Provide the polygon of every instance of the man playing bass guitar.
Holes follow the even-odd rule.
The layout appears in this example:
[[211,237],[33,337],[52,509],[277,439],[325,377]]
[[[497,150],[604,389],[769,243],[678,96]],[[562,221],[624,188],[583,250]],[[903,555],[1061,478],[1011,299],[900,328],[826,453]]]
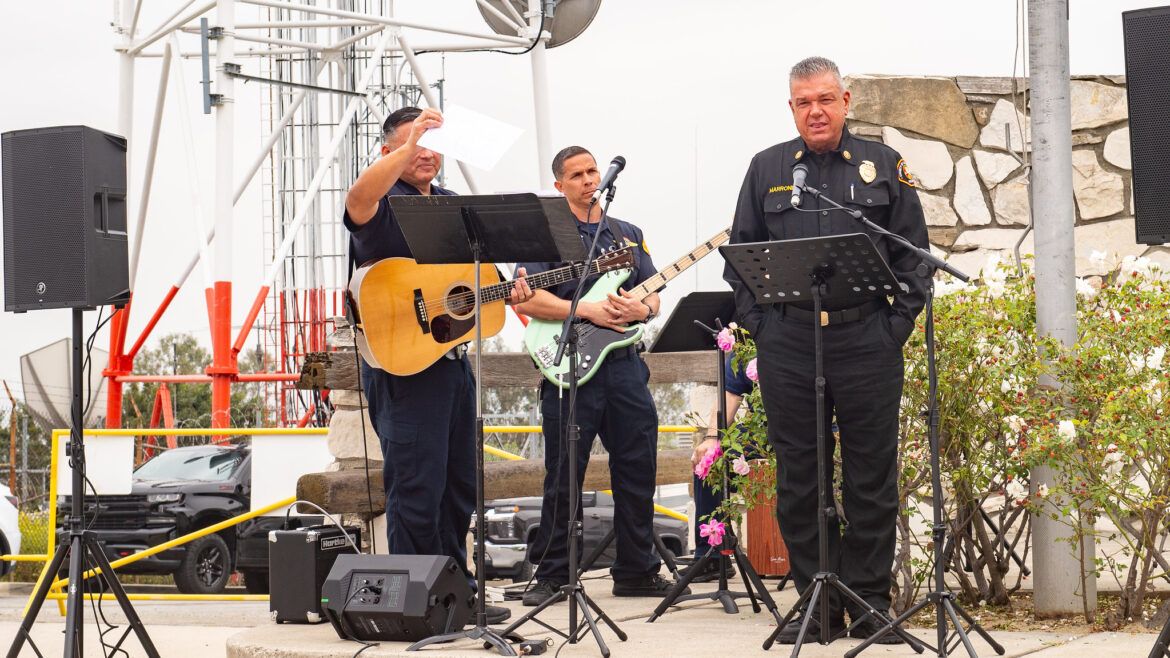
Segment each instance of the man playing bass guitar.
[[[663,596],[671,585],[659,576],[660,561],[653,553],[652,522],[657,443],[657,413],[647,385],[649,373],[634,344],[609,353],[590,381],[578,389],[575,420],[581,431],[576,455],[569,455],[566,436],[567,399],[561,388],[547,380],[542,382],[541,395],[546,473],[540,526],[537,537],[529,543],[529,559],[537,565],[537,584],[524,595],[524,605],[537,606],[568,582],[567,534],[569,495],[580,497],[581,491],[569,492],[567,457],[577,459],[579,472],[584,474],[594,437],[598,435],[611,456],[609,461],[615,504],[616,559],[611,570],[614,596]],[[577,221],[579,232],[586,245],[590,244],[596,231],[601,231],[598,249],[637,245],[635,265],[619,294],[608,294],[604,299],[580,302],[575,315],[583,320],[579,330],[624,330],[628,324],[652,319],[659,308],[659,296],[652,293],[639,302],[625,291],[656,273],[640,228],[610,217],[603,223],[600,205],[591,205],[591,198],[601,180],[594,156],[583,147],[571,146],[557,153],[552,165],[557,190],[563,193]],[[531,300],[516,305],[516,310],[542,320],[564,320],[577,285],[591,286],[599,277],[592,276],[582,282],[576,280],[535,292]],[[520,263],[531,275],[557,267],[560,263]]]
[[[462,346],[457,346],[423,371],[409,376],[394,375],[361,362],[361,383],[368,402],[369,414],[382,448],[388,549],[389,554],[451,555],[475,586],[467,569],[466,540],[475,498],[475,380]],[[441,126],[443,119],[438,110],[407,107],[393,112],[384,123],[382,156],[361,173],[347,194],[344,224],[351,233],[350,252],[353,262],[360,264],[379,259],[412,256],[386,197],[393,195],[451,195],[455,193],[431,183],[441,167],[442,155],[418,146],[418,140],[427,130]],[[521,279],[516,282],[508,303],[516,303],[531,298],[529,286]],[[510,615],[506,608],[486,606],[488,623],[500,623]]]

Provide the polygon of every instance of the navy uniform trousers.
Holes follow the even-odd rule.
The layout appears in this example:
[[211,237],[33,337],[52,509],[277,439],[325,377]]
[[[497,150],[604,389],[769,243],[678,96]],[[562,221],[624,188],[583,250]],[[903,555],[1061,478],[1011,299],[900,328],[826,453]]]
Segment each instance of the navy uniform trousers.
[[[890,334],[887,309],[881,309],[858,321],[822,327],[823,371],[825,377],[826,481],[831,482],[833,463],[833,437],[829,430],[835,412],[841,449],[843,506],[847,524],[843,533],[834,516],[828,527],[829,569],[839,574],[841,581],[879,611],[890,608],[890,575],[896,543],[898,418],[903,381],[902,344]],[[759,382],[768,420],[769,438],[777,456],[777,517],[788,550],[796,591],[805,591],[818,569],[815,355],[813,325],[785,316],[779,307],[772,308],[757,336]],[[831,588],[831,605],[839,610],[842,602]],[[848,603],[852,618],[857,611]]]
[[362,363],[362,384],[368,403],[369,414],[379,439],[383,455],[383,483],[385,488],[388,553],[393,554],[450,555],[470,577],[467,567],[466,542],[475,501],[475,381],[467,357],[456,360],[442,358],[421,373],[408,376],[396,376]]
[[[580,484],[584,477],[594,436],[599,436],[608,453],[615,508],[616,557],[610,573],[615,581],[638,579],[658,572],[660,563],[653,551],[653,498],[656,476],[657,434],[657,413],[647,386],[649,369],[630,347],[611,353],[588,382],[577,389],[576,423],[581,428],[576,457]],[[541,520],[537,538],[529,544],[529,560],[539,564],[536,578],[562,584],[568,583],[568,553],[567,532],[569,497],[569,461],[561,457],[567,453],[568,392],[544,380],[541,389],[546,472]],[[581,490],[579,486],[576,493],[579,511]]]

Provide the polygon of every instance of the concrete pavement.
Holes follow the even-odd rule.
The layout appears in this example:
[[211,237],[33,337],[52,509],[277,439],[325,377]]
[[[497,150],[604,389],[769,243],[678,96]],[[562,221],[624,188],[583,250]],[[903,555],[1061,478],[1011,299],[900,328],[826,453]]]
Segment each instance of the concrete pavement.
[[[269,621],[266,602],[211,602],[135,601],[135,608],[164,658],[208,657],[325,658],[353,656],[363,645],[338,638],[331,625],[278,625]],[[727,615],[719,604],[708,601],[687,602],[652,623],[645,623],[659,599],[622,599],[611,597],[609,578],[591,578],[585,581],[586,590],[629,637],[623,643],[604,625],[601,634],[614,656],[669,656],[673,658],[756,655],[788,656],[792,648],[776,645],[766,652],[760,647],[776,626],[767,610],[754,614],[747,599],[739,599],[741,611]],[[1156,638],[1155,634],[1024,632],[995,631],[991,635],[1003,645],[1009,657],[1063,658],[1138,657],[1147,656]],[[463,641],[445,645],[433,645],[422,652],[406,653],[406,643],[383,642],[362,652],[362,658],[377,658],[430,656],[434,658],[490,657],[496,653],[483,650],[478,642]],[[44,656],[62,654],[64,621],[54,604],[45,607],[33,628],[33,637]],[[20,613],[29,592],[27,585],[0,589],[0,635],[6,648],[19,629]],[[799,654],[808,658],[837,657],[860,642],[843,638],[825,646],[808,643]],[[86,655],[100,656],[93,608],[86,606]],[[563,647],[561,656],[598,656],[601,652],[589,634],[580,643]],[[562,602],[546,611],[540,619],[562,630],[568,627],[568,606]],[[902,657],[917,656],[907,646],[872,646],[862,656]],[[110,644],[125,631],[124,620],[116,603],[108,601],[101,608],[109,620],[122,627],[106,636]],[[529,639],[551,637],[556,641],[546,656],[555,653],[563,640],[531,622],[518,630]],[[790,588],[776,594],[774,580],[769,580],[779,613],[784,614],[797,598]],[[132,633],[124,643],[130,656],[145,656]],[[988,644],[973,635],[973,644],[979,656],[995,656]],[[914,629],[912,633],[926,641],[934,642],[934,629]],[[504,603],[516,617],[529,610],[517,602]],[[716,583],[694,585],[696,592],[714,591]],[[949,655],[967,656],[961,646]],[[21,656],[35,655],[27,646]]]

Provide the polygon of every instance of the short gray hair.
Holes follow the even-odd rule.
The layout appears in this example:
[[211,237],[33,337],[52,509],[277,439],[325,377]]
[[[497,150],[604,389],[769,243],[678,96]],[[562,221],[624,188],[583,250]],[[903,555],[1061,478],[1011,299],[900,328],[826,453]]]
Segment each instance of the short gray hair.
[[790,71],[790,84],[798,80],[805,80],[815,76],[827,73],[831,73],[837,81],[839,88],[844,89],[843,81],[838,66],[832,60],[818,56],[812,56],[797,62]]

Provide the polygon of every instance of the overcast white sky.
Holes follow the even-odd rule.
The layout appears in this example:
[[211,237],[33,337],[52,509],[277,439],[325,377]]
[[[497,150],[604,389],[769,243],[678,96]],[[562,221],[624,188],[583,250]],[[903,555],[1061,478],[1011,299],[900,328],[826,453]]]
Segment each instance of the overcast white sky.
[[[607,0],[583,36],[548,53],[554,148],[577,143],[593,151],[603,169],[615,154],[628,160],[611,213],[641,225],[657,265],[664,266],[728,224],[745,167],[755,152],[796,135],[787,105],[786,70],[798,59],[815,53],[835,59],[844,73],[1010,76],[1017,33],[1015,0],[961,3],[932,0],[823,0],[815,4],[764,0],[640,2]],[[116,133],[118,72],[112,27],[113,1],[6,4],[0,28],[0,90],[0,132],[44,126],[83,124]],[[445,63],[446,99],[525,128],[525,133],[492,172],[475,171],[482,192],[535,188],[539,185],[528,58],[486,53],[447,55]],[[190,257],[194,236],[186,178],[189,174],[173,99],[168,106],[130,332],[131,341]],[[1070,61],[1072,74],[1124,74],[1121,11],[1152,5],[1131,0],[1071,0]],[[256,184],[235,207],[233,316],[241,322],[262,278],[260,200]],[[19,383],[19,356],[69,334],[68,310],[0,314],[0,378]],[[137,199],[161,60],[141,59],[136,66],[135,124],[131,144],[131,199]],[[473,0],[398,0],[394,7],[399,17],[486,31]],[[188,329],[207,341],[201,278],[198,269],[153,337]],[[254,155],[262,137],[257,86],[237,84],[237,174]],[[682,294],[698,289],[722,289],[721,262],[714,255],[677,280],[664,295],[667,312]],[[204,150],[197,154],[202,179],[211,184],[213,119],[190,107]],[[177,0],[147,0],[140,26],[151,29],[182,4]],[[440,55],[421,56],[433,79],[440,76]],[[453,189],[468,192],[455,167],[449,167]],[[237,21],[254,17],[254,8],[239,5]],[[189,62],[186,76],[191,83],[198,79],[197,62]],[[244,59],[245,72],[259,74],[254,60]],[[506,336],[518,346],[518,331],[510,326]],[[1026,46],[1021,43],[1018,62],[1026,62]],[[97,313],[86,313],[87,333]],[[184,43],[195,49],[198,41],[186,36]],[[192,85],[191,105],[200,101]]]

